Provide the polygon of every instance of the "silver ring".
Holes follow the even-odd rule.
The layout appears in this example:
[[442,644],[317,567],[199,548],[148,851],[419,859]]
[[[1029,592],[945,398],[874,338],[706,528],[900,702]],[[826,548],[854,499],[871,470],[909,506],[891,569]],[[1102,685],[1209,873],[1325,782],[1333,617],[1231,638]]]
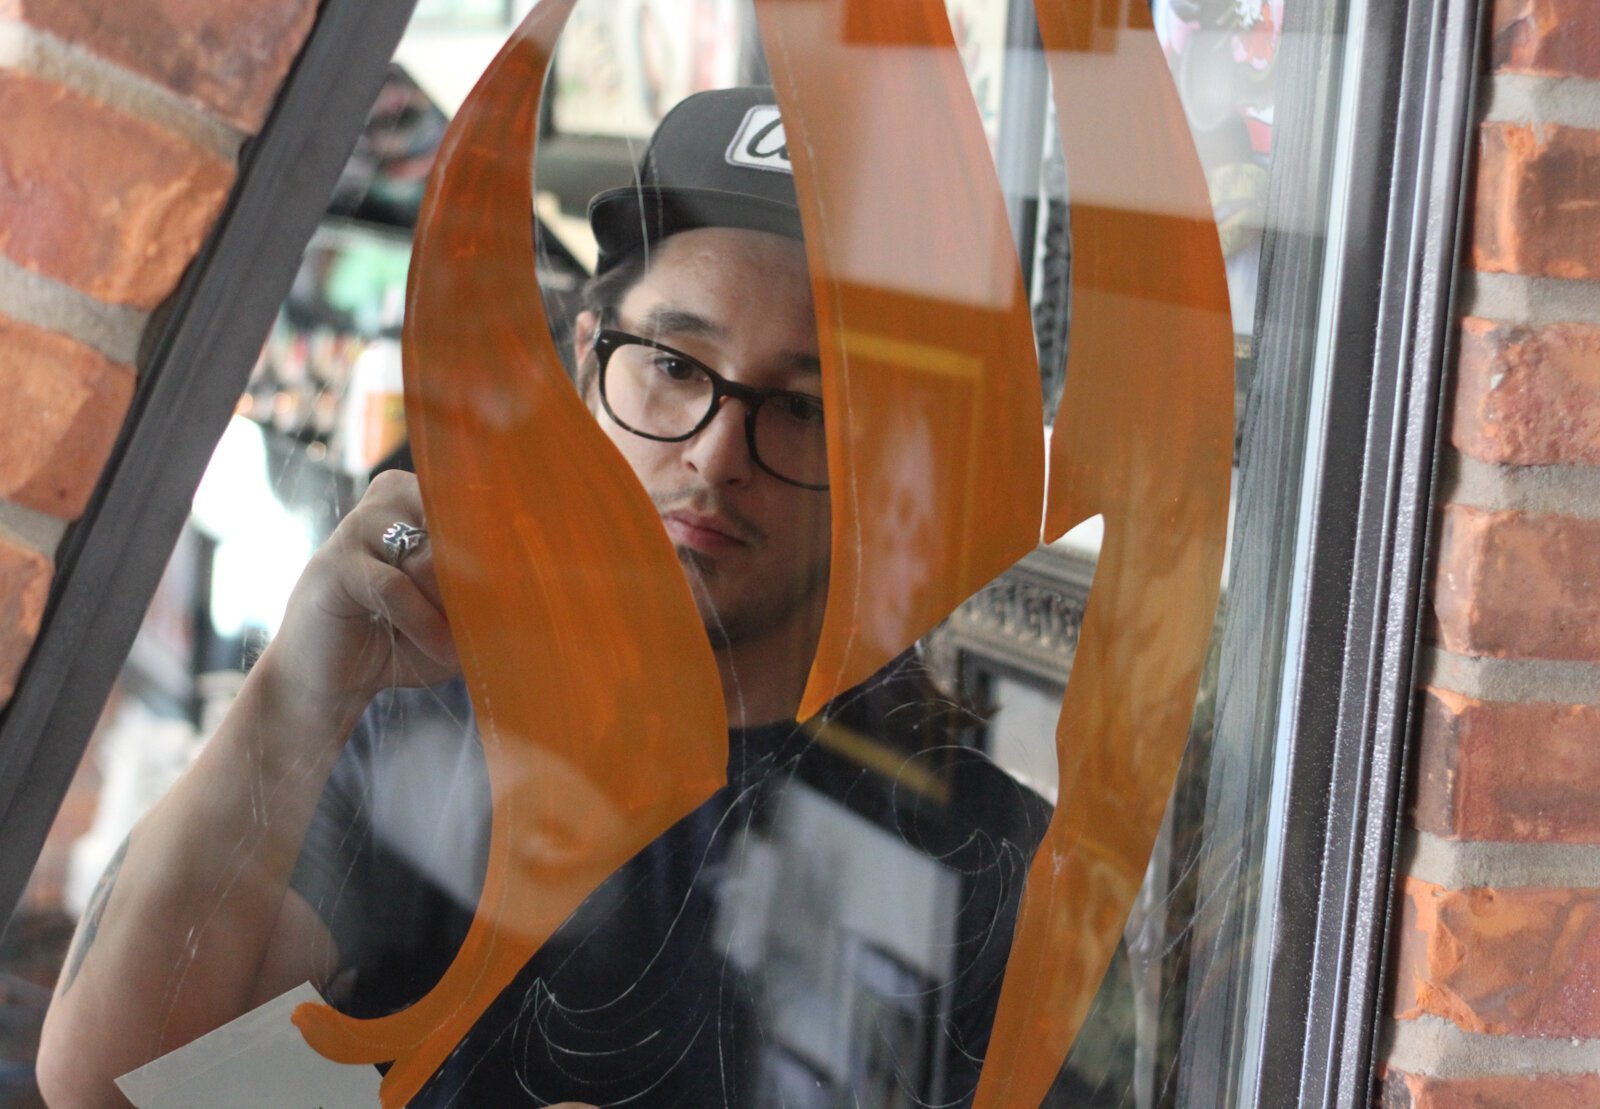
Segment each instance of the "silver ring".
[[386,553],[386,558],[392,565],[399,566],[404,557],[422,545],[428,534],[426,530],[405,522],[395,522],[384,531],[381,541]]

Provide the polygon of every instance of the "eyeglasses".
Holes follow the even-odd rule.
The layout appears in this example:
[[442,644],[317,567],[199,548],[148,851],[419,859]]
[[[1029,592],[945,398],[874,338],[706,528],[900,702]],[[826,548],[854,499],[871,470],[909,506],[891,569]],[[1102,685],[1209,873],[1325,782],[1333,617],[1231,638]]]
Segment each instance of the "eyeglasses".
[[745,404],[745,436],[751,458],[761,469],[785,482],[818,492],[828,489],[827,456],[822,398],[806,393],[752,387],[732,382],[697,360],[663,344],[618,330],[606,329],[596,334],[595,343],[601,401],[608,415],[624,429],[649,440],[675,443],[692,438],[713,420],[725,396]]

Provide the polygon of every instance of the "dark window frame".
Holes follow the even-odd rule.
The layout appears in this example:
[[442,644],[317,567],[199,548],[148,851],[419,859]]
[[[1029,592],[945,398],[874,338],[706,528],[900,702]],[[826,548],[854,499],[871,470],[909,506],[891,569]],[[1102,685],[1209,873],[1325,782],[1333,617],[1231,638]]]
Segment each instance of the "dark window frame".
[[1357,1107],[1374,1101],[1393,913],[1394,870],[1414,722],[1417,659],[1423,634],[1446,381],[1455,350],[1456,301],[1488,10],[1488,0],[1368,0],[1352,4],[1343,26],[1346,71],[1333,209],[1340,221],[1326,244],[1286,243],[1289,252],[1326,253],[1322,276],[1328,296],[1312,417],[1319,425],[1296,513],[1295,611],[1288,622],[1281,726],[1274,725],[1272,799],[1263,826],[1270,875],[1250,929],[1256,974],[1236,1004],[1244,1056],[1220,1105]]

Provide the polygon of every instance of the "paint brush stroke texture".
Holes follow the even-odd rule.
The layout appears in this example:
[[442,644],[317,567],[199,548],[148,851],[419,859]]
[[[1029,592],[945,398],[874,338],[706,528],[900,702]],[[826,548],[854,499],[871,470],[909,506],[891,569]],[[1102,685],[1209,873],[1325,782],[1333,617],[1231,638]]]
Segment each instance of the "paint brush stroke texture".
[[[395,1062],[383,1085],[386,1107],[408,1101],[551,930],[616,867],[723,784],[727,732],[715,667],[680,568],[650,502],[570,387],[551,342],[534,277],[527,213],[538,91],[572,0],[542,0],[452,125],[419,230],[407,340],[408,410],[446,599],[485,736],[494,804],[491,858],[482,902],[465,946],[437,988],[416,1006],[376,1022],[350,1021],[319,1005],[295,1016],[312,1046],[341,1062]],[[1073,184],[1074,310],[1066,393],[1053,441],[1047,537],[1095,513],[1106,517],[1106,544],[1059,730],[1062,803],[1033,868],[978,1102],[989,1107],[1037,1104],[1055,1076],[1099,982],[1145,867],[1183,745],[1216,601],[1225,533],[1232,424],[1231,336],[1220,248],[1182,111],[1142,5],[1102,25],[1092,3],[1039,5]],[[1044,499],[1040,391],[1025,298],[993,168],[940,2],[757,0],[757,13],[787,125],[818,308],[836,534],[829,605],[804,710],[867,677],[1036,544]],[[1093,104],[1117,103],[1115,138],[1098,134]]]
[[[1057,733],[1060,796],[1054,818],[1030,870],[1014,947],[976,1105],[985,1107],[1036,1105],[1049,1089],[1105,972],[1149,860],[1185,743],[1219,593],[1227,520],[1233,425],[1232,333],[1223,259],[1201,167],[1145,5],[1038,0],[1037,7],[1070,178],[1073,263],[1066,388],[1052,438],[1047,541],[1097,513],[1104,517],[1105,540]],[[1115,113],[1089,109],[1112,103]]]
[[1027,298],[998,179],[942,0],[875,3],[870,0],[757,0],[755,7],[784,118],[811,268],[827,409],[844,417],[828,422],[833,544],[828,608],[800,717],[871,676],[948,616],[956,607],[1038,544],[1044,479],[1042,399]]

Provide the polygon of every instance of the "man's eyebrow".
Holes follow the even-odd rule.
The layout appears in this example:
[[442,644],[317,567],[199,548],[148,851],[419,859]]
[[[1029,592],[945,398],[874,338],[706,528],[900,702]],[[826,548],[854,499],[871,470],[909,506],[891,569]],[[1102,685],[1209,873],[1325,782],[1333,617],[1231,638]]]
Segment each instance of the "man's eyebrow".
[[724,337],[725,330],[709,319],[689,310],[662,305],[649,310],[640,320],[640,330],[647,335],[662,335],[700,337],[715,339]]
[[[727,330],[715,322],[690,310],[666,305],[659,305],[644,314],[640,319],[640,332],[647,336],[689,337],[713,339],[726,338]],[[783,362],[794,371],[821,376],[820,357],[812,353],[797,352],[784,356]]]

